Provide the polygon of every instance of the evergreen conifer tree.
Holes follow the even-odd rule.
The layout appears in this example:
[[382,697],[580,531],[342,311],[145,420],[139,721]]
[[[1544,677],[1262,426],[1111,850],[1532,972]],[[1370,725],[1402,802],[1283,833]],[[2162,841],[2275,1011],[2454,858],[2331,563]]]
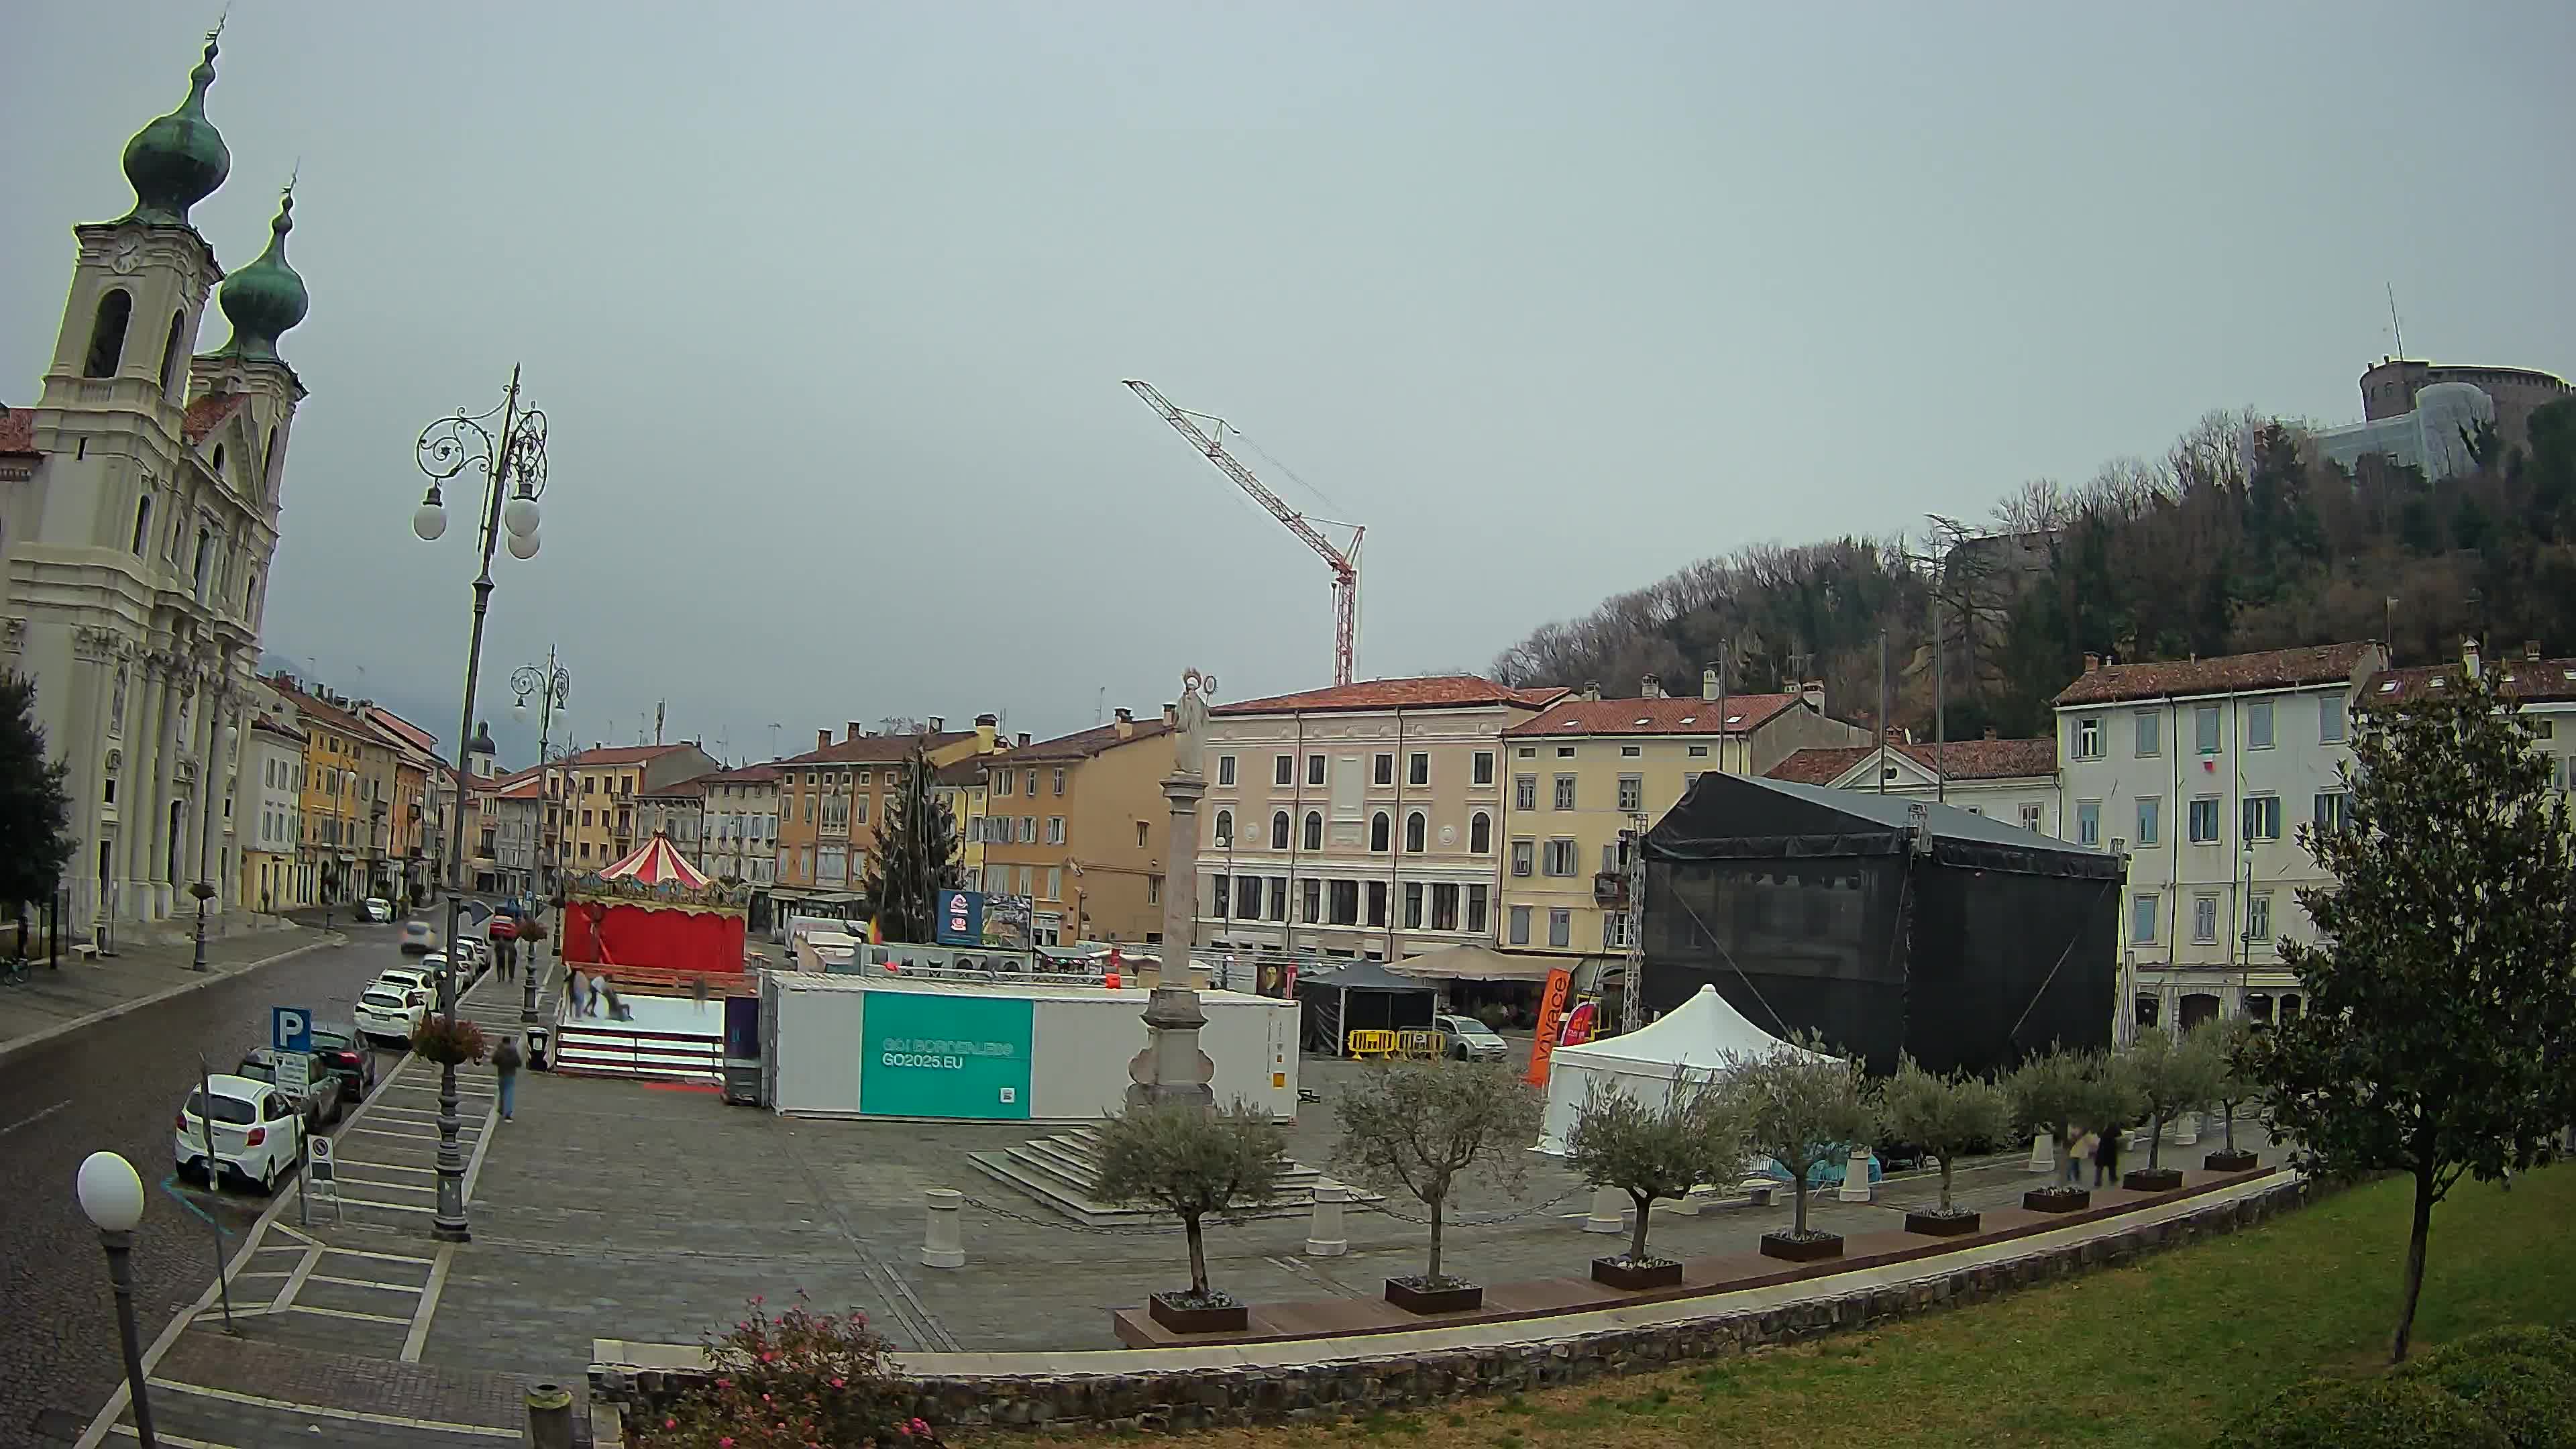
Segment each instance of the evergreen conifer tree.
[[36,695],[34,681],[13,672],[0,675],[0,904],[16,915],[28,905],[50,901],[75,846],[68,833],[70,806],[64,785],[68,766],[48,758],[44,735],[34,716]]
[[884,940],[926,944],[934,939],[938,892],[963,885],[956,825],[950,810],[933,792],[933,768],[918,743],[903,767],[899,790],[891,799],[866,865],[863,886]]

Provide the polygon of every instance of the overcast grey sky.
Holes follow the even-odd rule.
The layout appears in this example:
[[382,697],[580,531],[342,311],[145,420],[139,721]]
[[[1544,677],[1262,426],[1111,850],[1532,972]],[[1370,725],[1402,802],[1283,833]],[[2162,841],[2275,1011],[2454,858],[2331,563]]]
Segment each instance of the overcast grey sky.
[[[1118,384],[1141,375],[1186,407],[1224,414],[1332,504],[1245,454],[1298,507],[1367,524],[1361,673],[1479,667],[1532,626],[1741,543],[1917,528],[1926,509],[1977,515],[2026,476],[2083,477],[2113,454],[2156,450],[2207,408],[2243,404],[2331,421],[2358,416],[2357,374],[2391,347],[2383,285],[2395,286],[2410,352],[2446,360],[2573,369],[2576,7],[2562,0],[2170,6],[1586,4],[303,4],[235,0],[210,110],[233,151],[231,181],[195,215],[227,266],[256,256],[279,183],[302,161],[293,255],[314,307],[283,348],[306,382],[267,617],[270,647],[452,735],[473,565],[461,521],[437,547],[410,539],[414,435],[440,411],[493,404],[515,360],[554,426],[542,556],[499,564],[484,692],[556,641],[574,673],[577,735],[631,742],[643,711],[753,758],[850,719],[1001,711],[1039,735],[1091,724],[1097,702],[1155,708],[1186,664],[1214,670],[1232,698],[1323,683],[1331,653],[1327,571]],[[0,89],[12,184],[0,220],[0,400],[31,402],[59,322],[75,223],[122,215],[124,140],[177,101],[215,3],[13,5]]]

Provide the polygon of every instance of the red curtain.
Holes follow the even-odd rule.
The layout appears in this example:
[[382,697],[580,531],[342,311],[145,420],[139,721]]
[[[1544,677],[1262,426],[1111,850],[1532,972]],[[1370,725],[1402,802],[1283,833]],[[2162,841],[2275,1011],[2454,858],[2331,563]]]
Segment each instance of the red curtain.
[[622,902],[568,902],[564,920],[564,957],[569,962],[715,973],[739,973],[744,970],[745,917],[734,914],[657,909]]

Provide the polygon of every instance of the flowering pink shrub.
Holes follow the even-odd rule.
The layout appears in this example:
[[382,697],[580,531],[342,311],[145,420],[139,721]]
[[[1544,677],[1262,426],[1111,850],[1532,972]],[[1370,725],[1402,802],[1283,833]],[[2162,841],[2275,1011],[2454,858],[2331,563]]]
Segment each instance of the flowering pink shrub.
[[940,1449],[930,1425],[911,1416],[908,1401],[891,1375],[887,1342],[868,1328],[864,1314],[817,1314],[801,1303],[774,1316],[754,1297],[747,1316],[722,1335],[709,1334],[705,1345],[714,1376],[670,1405],[630,1423],[630,1441],[638,1449]]

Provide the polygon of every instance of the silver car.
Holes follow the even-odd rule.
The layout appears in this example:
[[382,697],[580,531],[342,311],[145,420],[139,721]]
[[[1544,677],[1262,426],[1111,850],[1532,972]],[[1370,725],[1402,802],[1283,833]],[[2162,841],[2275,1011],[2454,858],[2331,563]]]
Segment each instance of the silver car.
[[1448,1036],[1447,1055],[1458,1060],[1497,1060],[1509,1056],[1510,1048],[1506,1041],[1475,1017],[1441,1013],[1433,1018],[1433,1026]]

